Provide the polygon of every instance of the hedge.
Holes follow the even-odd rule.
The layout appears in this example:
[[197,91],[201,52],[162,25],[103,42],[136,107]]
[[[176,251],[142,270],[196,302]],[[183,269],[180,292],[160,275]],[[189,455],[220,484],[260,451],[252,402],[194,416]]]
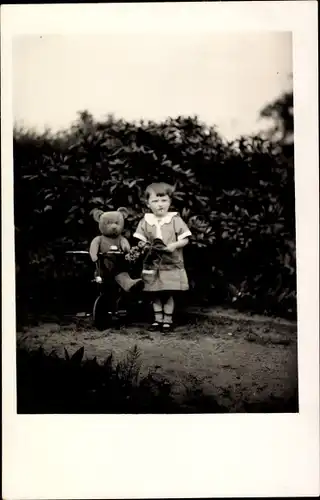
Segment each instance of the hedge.
[[173,204],[192,230],[191,244],[185,249],[186,264],[190,280],[192,301],[225,304],[261,313],[296,317],[296,269],[293,146],[286,150],[273,140],[260,137],[242,137],[232,142],[225,141],[214,127],[209,127],[196,117],[169,118],[162,122],[129,122],[109,116],[104,121],[96,121],[88,112],[82,112],[69,130],[54,134],[47,132],[43,134],[16,128],[14,132],[14,163],[17,293],[18,313],[21,306],[36,307],[41,311],[47,310],[66,287],[66,282],[75,283],[73,296],[82,297],[93,270],[89,262],[75,263],[66,260],[65,251],[72,249],[87,249],[98,229],[89,212],[95,207],[111,210],[125,205],[130,212],[126,225],[126,236],[130,238],[144,210],[142,198],[147,183],[158,180],[174,183],[176,188]]

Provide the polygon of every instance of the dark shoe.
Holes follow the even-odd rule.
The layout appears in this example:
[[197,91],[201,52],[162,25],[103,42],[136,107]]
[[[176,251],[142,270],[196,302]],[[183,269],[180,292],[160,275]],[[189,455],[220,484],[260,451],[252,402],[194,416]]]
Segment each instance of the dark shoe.
[[157,331],[161,331],[161,326],[162,324],[156,321],[153,323],[152,324],[148,329],[148,331],[154,332]]
[[172,323],[168,323],[164,322],[162,325],[162,332],[164,333],[168,333],[172,331],[173,331],[173,325]]

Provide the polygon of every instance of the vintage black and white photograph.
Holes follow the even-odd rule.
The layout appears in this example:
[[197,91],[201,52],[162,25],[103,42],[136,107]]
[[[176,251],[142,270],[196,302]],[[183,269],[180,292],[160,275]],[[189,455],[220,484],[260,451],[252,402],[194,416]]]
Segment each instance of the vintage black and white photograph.
[[12,43],[15,260],[16,272],[16,300],[17,410],[19,414],[170,413],[298,413],[297,312],[293,96],[292,32],[261,31],[187,35],[132,34],[16,36]]
[[319,490],[319,186],[318,159],[317,5],[316,1],[268,2],[164,2],[96,4],[6,5],[1,8],[1,155],[2,257],[3,493],[9,499],[122,498],[209,498],[318,496]]

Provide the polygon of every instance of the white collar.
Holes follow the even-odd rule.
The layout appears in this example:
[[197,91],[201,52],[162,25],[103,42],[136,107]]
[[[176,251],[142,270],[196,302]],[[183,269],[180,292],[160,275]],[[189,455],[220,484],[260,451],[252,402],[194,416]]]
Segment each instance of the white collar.
[[149,213],[145,214],[145,218],[146,222],[150,225],[157,226],[162,226],[163,224],[170,223],[173,217],[177,215],[177,212],[168,212],[165,216],[161,218],[157,218],[153,213]]

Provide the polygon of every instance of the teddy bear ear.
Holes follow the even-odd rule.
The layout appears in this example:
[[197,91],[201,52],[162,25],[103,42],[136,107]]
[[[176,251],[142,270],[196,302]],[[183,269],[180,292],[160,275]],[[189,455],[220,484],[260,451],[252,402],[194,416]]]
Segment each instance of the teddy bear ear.
[[91,209],[90,215],[92,215],[95,221],[98,222],[99,222],[100,218],[103,213],[103,211],[98,209],[93,209],[92,211]]
[[129,213],[128,209],[124,207],[120,207],[116,210],[119,212],[123,215],[124,219],[126,219],[128,217]]

